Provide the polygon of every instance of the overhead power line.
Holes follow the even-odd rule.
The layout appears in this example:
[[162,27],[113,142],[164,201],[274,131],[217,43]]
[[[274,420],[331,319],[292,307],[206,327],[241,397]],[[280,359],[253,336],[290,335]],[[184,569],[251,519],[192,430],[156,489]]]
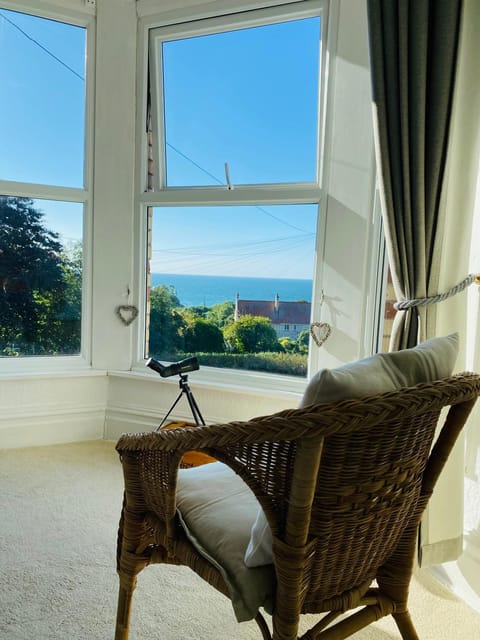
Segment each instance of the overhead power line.
[[[204,168],[192,159],[169,142],[166,142],[166,146],[170,147],[174,151],[204,173],[215,180],[219,184],[222,186],[227,186],[223,181],[213,174]],[[252,205],[257,209],[266,215],[270,217],[280,223],[302,233],[306,233],[305,229],[303,229],[281,219],[259,205]]]
[[170,147],[174,151],[182,157],[188,161],[207,175],[214,179],[219,185],[225,186],[223,182],[218,178],[200,165],[169,142],[166,142],[166,146]]
[[4,12],[0,12],[0,16],[8,23],[16,29],[25,37],[41,49],[60,64],[81,80],[85,82],[85,77],[80,74],[71,67],[52,52],[22,29],[22,28],[4,14]]

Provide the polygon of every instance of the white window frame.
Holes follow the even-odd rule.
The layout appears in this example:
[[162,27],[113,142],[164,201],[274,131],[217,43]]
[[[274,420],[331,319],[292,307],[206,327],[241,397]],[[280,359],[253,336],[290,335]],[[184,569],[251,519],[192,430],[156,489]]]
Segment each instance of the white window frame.
[[[327,99],[329,2],[325,0],[306,0],[302,2],[235,13],[206,19],[169,24],[168,19],[141,18],[139,25],[139,50],[137,76],[137,90],[141,100],[137,115],[138,146],[137,151],[137,208],[138,214],[137,237],[140,252],[136,266],[140,309],[146,308],[145,266],[147,262],[147,243],[146,238],[147,206],[215,206],[295,204],[317,204],[319,212],[317,219],[316,260],[321,262],[323,251],[325,216],[321,214],[325,195],[322,186],[324,170],[325,142],[325,108]],[[233,191],[221,186],[166,187],[163,154],[158,151],[164,146],[163,129],[157,120],[157,114],[163,111],[163,98],[160,87],[152,85],[152,109],[153,129],[158,135],[154,142],[154,162],[159,168],[154,177],[154,191],[146,192],[147,142],[145,129],[148,53],[150,51],[150,63],[160,60],[160,48],[163,41],[213,33],[229,31],[240,26],[248,27],[316,16],[321,16],[319,87],[318,107],[319,111],[317,159],[317,178],[314,182],[247,185],[236,185]],[[204,379],[214,381],[227,378],[233,385],[240,385],[252,372],[207,368],[198,373]],[[264,378],[265,386],[278,385],[279,379],[290,389],[302,389],[306,380],[293,377],[254,373],[256,378]],[[145,313],[139,325],[137,345],[137,367],[144,366]],[[314,292],[319,289],[318,280],[320,269],[319,264],[312,264],[312,275]],[[309,358],[309,370],[312,366],[312,358]]]
[[95,5],[87,6],[73,0],[61,4],[50,1],[38,0],[34,3],[20,0],[0,0],[0,8],[85,28],[86,32],[86,49],[88,53],[86,61],[85,106],[84,177],[84,188],[59,186],[16,181],[0,180],[0,195],[77,203],[83,205],[83,235],[82,246],[83,258],[82,281],[81,350],[79,355],[11,357],[0,357],[0,374],[39,372],[65,370],[83,370],[90,367],[91,359],[91,311],[92,271],[91,267],[92,255],[92,207],[93,185],[94,103],[95,53]]
[[372,257],[370,264],[370,272],[368,280],[369,286],[367,297],[368,302],[365,325],[363,331],[365,338],[365,354],[382,352],[386,302],[388,265],[388,257],[381,211],[380,196],[377,185],[375,189],[372,217],[372,226],[373,232],[370,236],[370,242],[369,251]]

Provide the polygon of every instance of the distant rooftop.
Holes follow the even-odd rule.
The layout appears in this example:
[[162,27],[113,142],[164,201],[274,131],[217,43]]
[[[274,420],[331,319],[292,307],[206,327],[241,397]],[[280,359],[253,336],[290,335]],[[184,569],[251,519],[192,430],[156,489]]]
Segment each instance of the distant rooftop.
[[236,318],[247,315],[266,317],[270,319],[273,324],[301,324],[308,325],[310,322],[311,306],[311,302],[287,302],[281,301],[277,295],[275,299],[271,301],[259,300],[242,300],[237,295],[235,313]]

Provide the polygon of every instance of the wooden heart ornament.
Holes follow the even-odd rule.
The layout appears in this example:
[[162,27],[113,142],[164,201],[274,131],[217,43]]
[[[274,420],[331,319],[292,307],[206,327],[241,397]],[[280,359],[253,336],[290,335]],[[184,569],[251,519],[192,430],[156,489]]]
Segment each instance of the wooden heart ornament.
[[315,322],[310,325],[310,333],[314,341],[319,348],[326,342],[332,331],[332,326],[325,322]]
[[135,306],[131,305],[121,305],[116,308],[116,313],[119,318],[125,326],[129,326],[136,318],[138,315],[138,310]]

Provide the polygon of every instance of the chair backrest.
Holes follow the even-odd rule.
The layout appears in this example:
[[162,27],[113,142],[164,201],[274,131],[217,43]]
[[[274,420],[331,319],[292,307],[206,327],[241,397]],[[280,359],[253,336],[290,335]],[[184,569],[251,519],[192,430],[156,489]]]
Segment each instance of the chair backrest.
[[[302,579],[302,609],[317,610],[319,599],[324,601],[362,590],[392,562],[405,564],[405,576],[411,573],[417,528],[437,478],[464,423],[480,391],[480,375],[463,374],[440,381],[368,398],[323,406],[317,421],[326,435],[319,444],[319,464],[313,491],[311,513],[305,517],[306,531],[305,543],[309,548]],[[304,446],[299,450],[294,471],[295,481],[308,485],[311,480],[301,475],[309,474],[309,461],[316,459],[312,447]],[[432,446],[441,408],[452,405],[441,435],[432,452]],[[286,530],[299,530],[299,512],[294,506],[287,517]]]

